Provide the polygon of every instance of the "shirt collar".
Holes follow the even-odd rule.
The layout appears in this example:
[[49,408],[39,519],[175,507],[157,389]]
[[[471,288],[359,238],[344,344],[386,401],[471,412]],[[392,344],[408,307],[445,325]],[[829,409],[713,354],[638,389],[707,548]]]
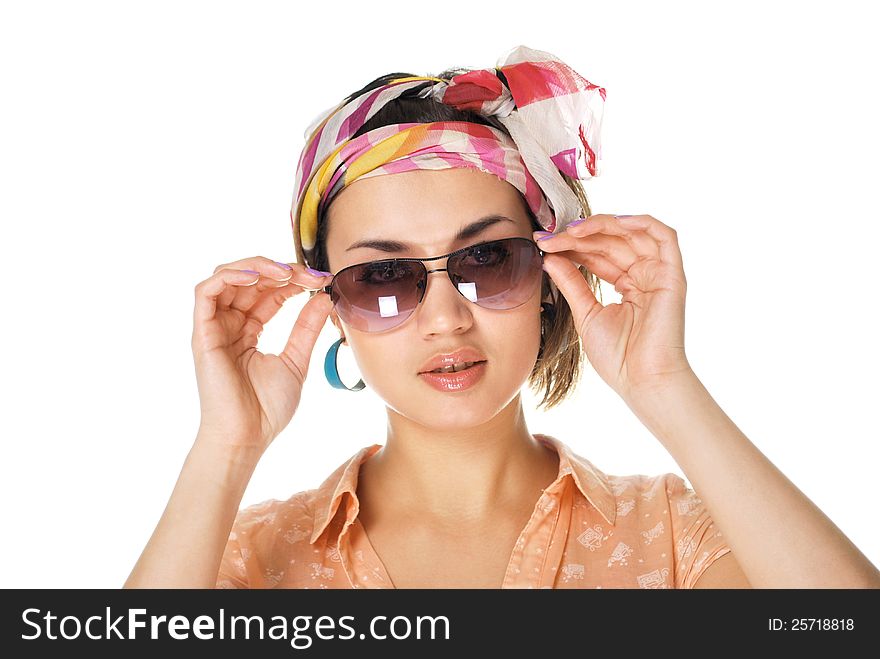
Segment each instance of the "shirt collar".
[[[541,434],[532,434],[536,439],[556,450],[560,457],[559,472],[553,485],[570,475],[583,496],[598,510],[609,525],[614,525],[616,517],[616,500],[606,475],[586,459],[576,454],[564,443],[552,436]],[[361,464],[383,447],[379,444],[373,444],[360,450],[347,461],[338,467],[318,488],[314,502],[313,521],[313,530],[310,542],[315,543],[335,516],[347,492],[357,505],[356,487]]]

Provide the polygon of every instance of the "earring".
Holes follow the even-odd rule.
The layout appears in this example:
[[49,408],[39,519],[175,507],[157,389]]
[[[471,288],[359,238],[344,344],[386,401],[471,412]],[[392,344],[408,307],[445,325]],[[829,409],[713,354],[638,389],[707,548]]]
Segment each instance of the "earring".
[[324,370],[326,379],[332,387],[352,391],[360,391],[366,386],[361,378],[354,387],[347,387],[342,381],[339,375],[338,369],[337,358],[339,346],[344,342],[344,336],[331,345],[325,357],[324,364]]

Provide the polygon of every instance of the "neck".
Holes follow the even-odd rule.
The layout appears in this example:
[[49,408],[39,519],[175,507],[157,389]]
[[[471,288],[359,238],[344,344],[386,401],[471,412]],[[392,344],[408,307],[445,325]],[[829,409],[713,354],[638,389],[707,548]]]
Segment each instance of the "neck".
[[404,517],[411,517],[456,527],[485,525],[503,509],[533,506],[544,488],[554,481],[558,473],[558,457],[554,451],[545,447],[528,432],[518,394],[509,405],[486,423],[465,428],[429,427],[405,418],[389,409],[388,437],[384,447],[362,465],[358,485],[358,495],[362,509]]

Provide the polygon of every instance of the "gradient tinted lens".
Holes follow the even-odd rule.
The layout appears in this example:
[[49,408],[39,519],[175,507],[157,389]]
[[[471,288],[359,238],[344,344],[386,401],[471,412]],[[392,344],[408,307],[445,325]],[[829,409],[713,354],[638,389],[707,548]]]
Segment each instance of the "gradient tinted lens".
[[[427,281],[427,269],[433,269],[419,261],[385,260],[344,268],[334,279],[331,291],[331,298],[341,319],[359,331],[376,332],[392,328],[404,322],[415,310],[422,297]],[[497,309],[511,309],[521,305],[530,298],[539,284],[541,275],[541,256],[534,242],[525,238],[510,238],[473,245],[462,253],[449,258],[447,262],[448,274],[460,293],[469,300],[486,308]]]
[[511,309],[522,305],[534,294],[542,273],[542,259],[534,242],[524,238],[511,238],[472,246],[465,252],[450,258],[447,267],[457,288],[466,298],[486,308],[495,309]]
[[387,260],[368,263],[343,269],[334,278],[331,290],[331,298],[340,317],[355,329],[366,332],[376,332],[389,329],[403,323],[416,308],[420,300],[426,277],[426,269],[420,262]]

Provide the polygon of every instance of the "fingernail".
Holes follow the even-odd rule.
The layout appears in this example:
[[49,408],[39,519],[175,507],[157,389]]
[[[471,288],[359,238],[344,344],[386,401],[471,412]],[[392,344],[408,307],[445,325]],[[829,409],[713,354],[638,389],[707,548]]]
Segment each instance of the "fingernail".
[[245,272],[251,274],[259,275],[260,273],[256,271],[250,270],[242,270],[242,272]]
[[289,265],[285,263],[274,261],[276,264],[288,270],[292,270],[292,267]]
[[627,218],[634,217],[634,215],[614,215],[615,218]]
[[542,233],[547,235],[542,235],[542,237],[538,238],[537,241],[540,241],[548,239],[553,237],[555,234],[547,232],[542,232]]
[[311,274],[318,277],[332,276],[332,273],[313,269],[311,267],[307,267],[307,271]]
[[586,218],[582,218],[571,222],[566,226],[573,226],[577,225],[586,221]]

